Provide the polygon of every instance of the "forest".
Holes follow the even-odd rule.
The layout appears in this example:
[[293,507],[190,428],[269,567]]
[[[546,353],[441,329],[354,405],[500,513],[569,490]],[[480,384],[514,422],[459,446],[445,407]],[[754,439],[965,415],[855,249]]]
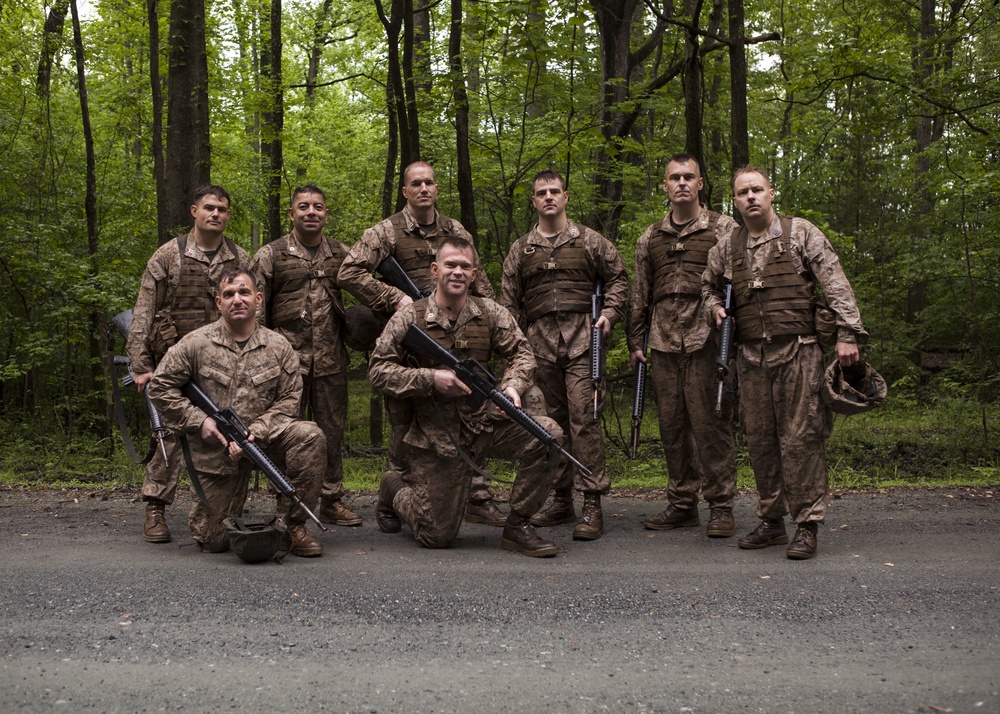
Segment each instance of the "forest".
[[[887,377],[891,400],[902,410],[958,400],[973,410],[981,447],[971,461],[997,467],[1000,329],[1000,4],[995,0],[388,0],[1,0],[0,16],[0,423],[23,447],[86,444],[104,459],[116,450],[109,391],[108,318],[133,305],[141,271],[157,245],[186,228],[190,190],[207,182],[224,185],[234,197],[228,235],[251,252],[288,231],[285,213],[293,187],[313,181],[325,189],[331,210],[327,233],[348,244],[401,205],[400,168],[419,158],[434,164],[440,188],[439,208],[472,231],[494,284],[509,245],[532,225],[530,179],[541,168],[555,168],[568,180],[570,215],[614,240],[631,269],[635,239],[667,210],[661,184],[666,156],[683,151],[699,157],[706,174],[705,203],[732,214],[729,180],[733,168],[752,162],[770,171],[780,211],[809,218],[829,235],[853,284],[871,341],[862,355]],[[620,327],[608,365],[619,374],[628,370]]]

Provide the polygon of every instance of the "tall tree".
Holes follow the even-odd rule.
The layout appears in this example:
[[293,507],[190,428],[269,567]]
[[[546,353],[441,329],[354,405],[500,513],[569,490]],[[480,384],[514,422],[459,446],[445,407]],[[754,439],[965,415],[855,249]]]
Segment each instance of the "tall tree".
[[462,64],[461,46],[463,34],[463,0],[451,0],[451,20],[449,40],[449,64],[455,113],[457,169],[458,189],[461,209],[460,222],[475,237],[478,233],[478,225],[475,208],[475,200],[473,188],[471,160],[469,145],[469,103],[464,70]]
[[268,242],[280,238],[283,233],[281,225],[281,193],[283,174],[283,151],[282,134],[284,126],[284,103],[282,81],[282,0],[270,0],[270,7],[268,40],[264,45],[261,59],[264,91],[267,109],[264,113],[264,139],[262,151],[266,158],[265,162],[268,167],[267,180],[267,208]]

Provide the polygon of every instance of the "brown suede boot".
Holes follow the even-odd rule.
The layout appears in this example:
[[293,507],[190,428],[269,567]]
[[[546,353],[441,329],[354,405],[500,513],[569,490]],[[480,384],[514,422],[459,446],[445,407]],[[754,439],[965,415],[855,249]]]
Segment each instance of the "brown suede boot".
[[532,516],[529,521],[532,525],[540,527],[548,527],[571,523],[576,520],[572,489],[554,492],[552,501],[547,509]]
[[789,559],[811,559],[816,555],[817,547],[817,538],[818,524],[815,522],[810,522],[797,525],[797,530],[790,544],[786,550],[786,554]]
[[165,504],[161,503],[147,503],[146,506],[144,527],[143,532],[144,540],[153,543],[165,543],[171,541],[171,533],[165,518]]
[[292,540],[292,547],[290,552],[294,555],[302,557],[318,557],[322,555],[323,549],[322,542],[315,536],[311,534],[303,524],[288,525],[287,532]]
[[340,499],[331,501],[321,501],[321,506],[319,514],[320,519],[326,522],[343,527],[351,527],[360,526],[363,521],[362,517],[349,509]]
[[530,557],[552,557],[558,554],[558,547],[552,542],[539,537],[532,525],[519,516],[511,514],[508,518],[502,534],[501,545],[502,549],[520,553]]
[[380,530],[385,533],[399,533],[402,529],[402,522],[392,506],[394,497],[404,484],[400,476],[394,472],[388,472],[381,477],[378,499],[376,506],[376,522]]
[[498,508],[493,500],[489,500],[481,503],[475,503],[471,502],[467,503],[464,520],[471,523],[479,523],[495,527],[503,527],[506,523],[507,516]]
[[573,540],[597,540],[603,535],[603,517],[600,494],[585,494],[581,518],[573,530]]

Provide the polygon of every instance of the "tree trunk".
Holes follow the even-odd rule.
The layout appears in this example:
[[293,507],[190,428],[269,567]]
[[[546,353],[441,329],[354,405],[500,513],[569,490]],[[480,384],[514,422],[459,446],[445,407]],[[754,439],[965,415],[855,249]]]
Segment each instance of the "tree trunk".
[[731,140],[732,154],[731,167],[734,171],[750,162],[749,150],[747,96],[747,72],[745,40],[744,0],[729,0],[729,46],[731,89]]
[[261,61],[262,79],[267,97],[268,109],[263,116],[263,132],[265,140],[262,146],[262,152],[267,159],[268,171],[268,183],[267,222],[268,228],[267,243],[283,236],[281,221],[281,193],[283,173],[283,150],[282,141],[283,119],[282,58],[282,0],[270,0],[269,41],[263,45]]
[[458,188],[461,210],[460,221],[473,237],[477,236],[478,230],[472,181],[471,159],[469,145],[469,104],[461,56],[461,45],[463,30],[463,0],[451,0],[451,21],[449,43],[449,62],[456,119],[456,140]]
[[149,35],[149,70],[151,90],[152,113],[151,146],[153,162],[153,175],[156,195],[157,227],[158,244],[162,245],[170,239],[170,228],[168,211],[167,184],[164,161],[163,136],[163,98],[159,64],[159,37],[158,0],[147,0],[146,4]]
[[173,0],[171,4],[169,42],[167,142],[165,160],[167,226],[170,232],[191,226],[190,197],[197,187],[211,182],[207,54],[205,32],[205,0]]
[[55,54],[60,44],[69,0],[57,0],[50,9],[43,28],[42,43],[37,72],[36,89],[38,96],[43,97],[48,95],[51,79],[51,72]]

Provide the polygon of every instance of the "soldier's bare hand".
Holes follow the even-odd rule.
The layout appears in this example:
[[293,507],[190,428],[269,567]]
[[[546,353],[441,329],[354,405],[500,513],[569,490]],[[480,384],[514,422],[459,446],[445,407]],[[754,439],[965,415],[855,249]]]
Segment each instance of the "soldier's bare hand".
[[836,344],[836,353],[838,361],[842,367],[849,367],[858,363],[860,359],[860,355],[857,343],[837,342]]
[[470,388],[463,383],[453,371],[441,369],[434,371],[434,389],[445,396],[458,397],[472,393]]
[[215,421],[212,417],[206,417],[201,425],[200,434],[203,441],[208,442],[216,441],[225,447],[229,447],[229,443],[224,436],[219,430]]
[[718,307],[715,314],[716,322],[716,326],[720,327],[727,316],[726,311],[724,307]]
[[133,374],[133,380],[139,392],[143,393],[147,385],[153,376],[153,372],[145,372],[143,373],[137,373]]
[[413,303],[413,299],[408,295],[404,295],[395,305],[395,310],[398,311],[404,307]]
[[602,315],[594,324],[594,327],[600,327],[602,330],[604,336],[607,337],[612,330],[612,326],[610,322],[606,317]]
[[[234,441],[228,443],[228,455],[231,461],[238,462],[243,454],[243,449]],[[248,435],[248,441],[254,441],[254,437],[252,433]]]
[[635,369],[637,362],[647,363],[648,359],[644,354],[642,350],[633,350],[629,355],[629,361],[631,369]]

